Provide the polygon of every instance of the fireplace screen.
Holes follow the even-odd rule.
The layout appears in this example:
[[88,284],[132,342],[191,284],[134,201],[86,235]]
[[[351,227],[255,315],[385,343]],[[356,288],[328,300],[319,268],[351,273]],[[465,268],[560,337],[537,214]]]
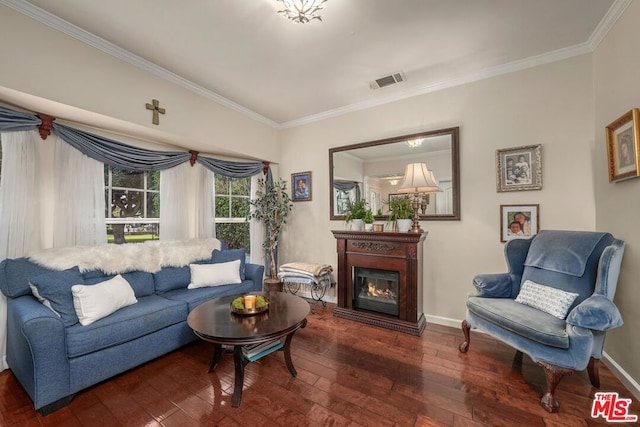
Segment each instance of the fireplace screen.
[[398,316],[399,312],[399,272],[393,271],[356,267],[354,269],[354,282],[355,307],[361,309],[368,310],[391,315]]

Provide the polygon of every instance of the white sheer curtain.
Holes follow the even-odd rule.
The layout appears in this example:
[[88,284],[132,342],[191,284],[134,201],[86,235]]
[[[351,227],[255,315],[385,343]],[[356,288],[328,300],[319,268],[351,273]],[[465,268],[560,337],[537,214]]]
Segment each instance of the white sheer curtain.
[[195,199],[194,215],[195,233],[195,237],[201,238],[208,237],[215,237],[214,207],[215,188],[214,183],[215,177],[214,173],[197,163],[193,168],[196,168]]
[[[41,249],[40,216],[40,138],[36,130],[20,132],[7,132],[0,135],[2,146],[2,174],[0,180],[0,259],[21,257]],[[5,296],[0,294],[0,370],[7,369],[6,356],[7,306]]]
[[105,218],[104,164],[96,160],[90,158],[56,136],[51,134],[46,143],[54,143],[54,224],[53,247],[61,247],[77,245],[90,245],[103,244],[107,242]]
[[189,186],[190,164],[186,162],[175,167],[160,171],[160,240],[167,240],[184,239],[189,237],[189,225],[188,221],[189,215]]
[[[252,219],[249,226],[250,232],[251,262],[255,264],[265,265],[265,254],[262,245],[265,238],[265,230],[262,222]],[[264,176],[261,174],[256,174],[251,179],[251,200],[255,199],[258,188],[258,180]]]

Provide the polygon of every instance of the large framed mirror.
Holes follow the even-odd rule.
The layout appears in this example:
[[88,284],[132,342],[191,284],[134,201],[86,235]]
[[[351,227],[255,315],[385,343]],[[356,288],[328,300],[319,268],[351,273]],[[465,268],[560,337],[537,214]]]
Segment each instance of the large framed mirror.
[[455,127],[372,141],[329,149],[330,183],[330,219],[335,220],[344,220],[347,203],[363,198],[367,201],[377,220],[386,220],[388,216],[388,200],[399,195],[398,189],[403,177],[406,165],[410,163],[425,163],[437,179],[441,191],[425,197],[419,211],[421,220],[460,220],[459,144],[459,128]]

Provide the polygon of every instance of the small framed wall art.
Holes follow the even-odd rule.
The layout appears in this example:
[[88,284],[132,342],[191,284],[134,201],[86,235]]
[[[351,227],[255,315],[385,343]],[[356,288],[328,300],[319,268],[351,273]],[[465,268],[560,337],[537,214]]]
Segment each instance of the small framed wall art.
[[527,146],[496,150],[496,164],[497,192],[531,190],[542,190],[542,160],[541,145],[531,145]]
[[500,216],[501,242],[504,242],[515,239],[526,239],[536,235],[539,231],[539,204],[533,205],[500,205]]
[[305,172],[295,173],[291,174],[291,188],[292,194],[291,198],[293,202],[304,201],[312,201],[311,174],[310,170]]
[[640,175],[639,166],[640,141],[639,118],[639,110],[634,108],[610,124],[606,128],[606,134],[609,182],[614,182],[636,177]]

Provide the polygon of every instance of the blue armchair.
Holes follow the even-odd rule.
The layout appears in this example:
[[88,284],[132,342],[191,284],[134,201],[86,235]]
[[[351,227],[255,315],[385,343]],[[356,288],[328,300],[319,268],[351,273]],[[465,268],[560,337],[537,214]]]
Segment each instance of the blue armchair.
[[599,388],[598,367],[602,354],[606,331],[623,325],[622,318],[613,301],[624,250],[624,241],[615,239],[610,233],[543,230],[531,239],[518,239],[507,242],[504,249],[509,273],[477,275],[472,282],[478,293],[467,298],[467,315],[462,324],[465,340],[458,349],[464,354],[469,350],[470,329],[479,329],[515,348],[517,360],[524,353],[544,369],[548,387],[540,402],[548,412],[558,412],[560,403],[554,397],[556,387],[565,375],[588,368],[589,379],[594,387]]

